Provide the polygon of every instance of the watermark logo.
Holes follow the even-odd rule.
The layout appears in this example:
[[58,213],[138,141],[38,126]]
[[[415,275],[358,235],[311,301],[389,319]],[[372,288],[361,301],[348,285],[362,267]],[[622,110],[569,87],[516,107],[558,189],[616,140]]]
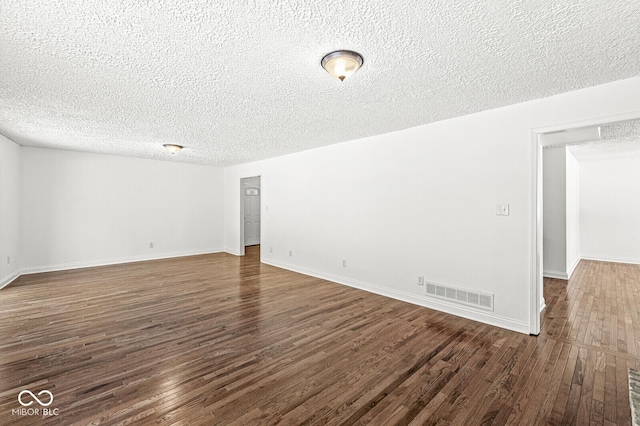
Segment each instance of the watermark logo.
[[[22,408],[12,409],[11,412],[12,415],[27,416],[40,416],[45,417],[54,416],[58,416],[59,412],[58,408],[48,408],[53,402],[54,398],[52,393],[48,390],[42,390],[35,394],[29,390],[22,390],[18,395],[17,399]],[[44,408],[39,408],[35,406],[31,407],[34,402]]]
[[44,407],[47,407],[52,404],[53,400],[53,395],[50,391],[46,390],[41,390],[43,391],[38,392],[38,396],[45,394],[49,396],[48,402],[41,401],[38,397],[28,390],[22,390],[18,395],[18,401],[22,406],[27,407],[31,405],[35,401],[30,401],[25,403],[23,400],[23,395],[27,394],[39,404]]

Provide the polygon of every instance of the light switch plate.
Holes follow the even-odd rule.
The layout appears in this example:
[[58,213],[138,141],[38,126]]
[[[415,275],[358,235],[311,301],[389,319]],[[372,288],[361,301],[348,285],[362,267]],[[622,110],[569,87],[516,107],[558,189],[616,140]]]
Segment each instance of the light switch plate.
[[509,204],[497,204],[496,207],[496,215],[499,216],[509,216]]

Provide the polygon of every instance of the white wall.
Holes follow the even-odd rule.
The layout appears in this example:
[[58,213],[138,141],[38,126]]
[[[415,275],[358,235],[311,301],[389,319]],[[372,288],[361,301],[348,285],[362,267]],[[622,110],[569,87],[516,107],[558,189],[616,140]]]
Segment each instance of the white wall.
[[581,253],[580,232],[581,228],[580,221],[580,164],[572,154],[567,149],[566,154],[566,266],[567,278],[570,278],[581,257]]
[[[20,236],[19,232],[20,226],[20,146],[0,134],[0,289],[8,284],[19,275],[20,263]],[[7,262],[7,257],[10,257],[10,263]]]
[[[167,162],[66,151],[22,147],[21,175],[23,271],[31,272],[218,251],[224,249],[223,214],[223,173],[219,168]],[[149,242],[154,242],[155,248],[149,248]]]
[[[529,333],[530,287],[535,267],[532,263],[534,210],[533,203],[531,128],[580,122],[640,109],[640,77],[588,89],[359,140],[225,169],[225,242],[227,251],[238,254],[240,246],[240,177],[262,175],[262,255],[263,261],[519,331]],[[417,275],[424,275],[426,280],[495,294],[495,312],[487,313],[423,297],[424,287],[416,285]],[[495,216],[497,203],[510,203],[510,217]],[[347,268],[342,267],[342,259],[347,259]]]
[[581,162],[581,192],[581,249],[583,258],[628,263],[640,263],[640,157],[610,158]]
[[543,152],[543,261],[544,275],[548,277],[567,279],[567,243],[566,239],[567,233],[567,154],[566,146],[558,147],[544,147]]
[[579,184],[580,180],[579,163],[564,145],[558,147],[545,147],[543,154],[543,260],[544,276],[554,278],[569,279],[572,273],[580,259],[580,188]]

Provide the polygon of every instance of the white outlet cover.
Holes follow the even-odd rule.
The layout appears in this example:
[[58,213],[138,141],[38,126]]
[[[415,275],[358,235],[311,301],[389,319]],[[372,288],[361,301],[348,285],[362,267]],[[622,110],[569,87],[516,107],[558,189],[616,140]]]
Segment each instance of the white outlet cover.
[[509,216],[509,204],[497,204],[496,207],[496,215],[499,216]]

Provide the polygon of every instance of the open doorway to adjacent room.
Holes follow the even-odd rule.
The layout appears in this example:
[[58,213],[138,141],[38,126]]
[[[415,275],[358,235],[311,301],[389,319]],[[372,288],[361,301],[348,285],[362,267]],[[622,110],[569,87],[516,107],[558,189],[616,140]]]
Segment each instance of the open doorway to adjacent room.
[[[532,294],[531,319],[531,334],[538,334],[540,330],[540,311],[546,306],[543,294],[543,277],[569,279],[572,272],[581,259],[587,259],[629,263],[640,263],[640,218],[636,224],[632,216],[640,216],[640,202],[634,194],[640,182],[637,164],[640,164],[640,111],[614,117],[605,117],[577,124],[538,129],[533,130],[535,187],[534,238],[535,246],[533,263],[535,267]],[[609,252],[594,252],[591,246],[606,249],[606,242],[611,242]]]
[[242,223],[240,235],[241,241],[240,247],[242,256],[245,254],[245,247],[250,246],[259,246],[261,241],[261,200],[262,192],[260,176],[242,178],[240,184],[241,194],[241,198],[240,214]]

